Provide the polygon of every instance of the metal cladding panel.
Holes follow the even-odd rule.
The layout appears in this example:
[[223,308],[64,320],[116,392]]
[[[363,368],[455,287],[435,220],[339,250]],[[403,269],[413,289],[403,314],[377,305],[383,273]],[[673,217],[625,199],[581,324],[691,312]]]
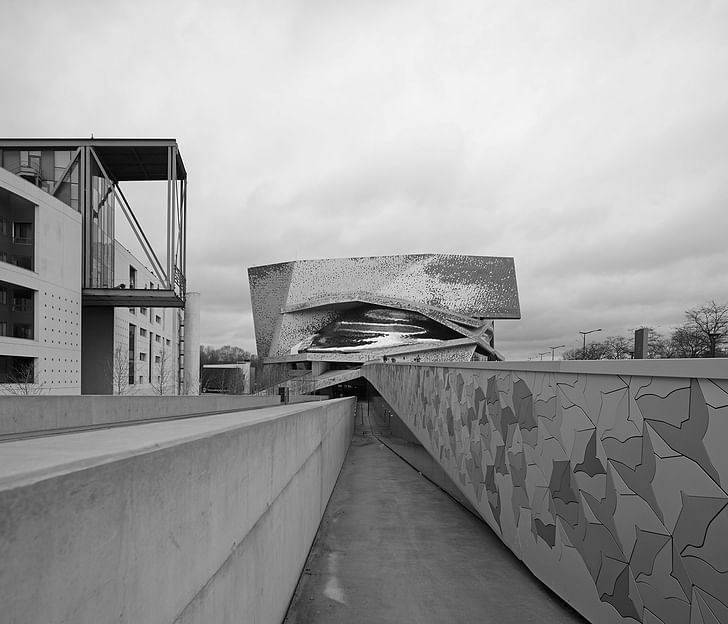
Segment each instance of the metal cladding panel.
[[282,318],[281,309],[285,304],[291,280],[291,276],[294,263],[288,262],[249,268],[248,273],[258,353],[261,357],[266,357],[275,353],[272,342],[274,337],[280,330]]
[[[297,342],[338,317],[337,306],[344,302],[375,300],[380,304],[398,308],[405,302],[408,307],[431,317],[434,310],[477,319],[521,318],[513,258],[482,256],[420,254],[410,255],[306,260],[255,267],[248,269],[258,351],[262,358],[285,354]],[[284,314],[285,309],[296,309]]]
[[487,318],[521,318],[513,258],[480,256],[422,254],[409,255],[296,261],[294,262],[292,280],[287,302],[288,306],[300,305],[330,296],[349,293],[366,293],[408,301],[472,316]]

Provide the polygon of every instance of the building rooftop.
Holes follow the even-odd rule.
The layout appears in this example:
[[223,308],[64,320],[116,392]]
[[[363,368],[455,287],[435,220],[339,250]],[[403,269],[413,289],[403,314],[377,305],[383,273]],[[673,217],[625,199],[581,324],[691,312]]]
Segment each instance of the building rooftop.
[[62,150],[71,150],[83,146],[90,146],[94,148],[109,176],[118,181],[163,181],[168,179],[170,173],[168,169],[168,149],[176,148],[176,179],[186,180],[186,170],[175,139],[134,139],[92,138],[8,138],[0,139],[0,149],[41,150],[45,149]]

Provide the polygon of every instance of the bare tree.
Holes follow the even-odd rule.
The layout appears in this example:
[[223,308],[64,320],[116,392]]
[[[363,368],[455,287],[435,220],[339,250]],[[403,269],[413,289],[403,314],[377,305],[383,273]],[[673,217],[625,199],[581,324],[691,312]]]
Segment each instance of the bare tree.
[[36,381],[35,362],[32,361],[16,366],[12,372],[7,375],[8,382],[0,385],[0,392],[8,395],[27,396],[39,395],[48,391],[45,382],[38,384]]
[[585,348],[581,347],[577,347],[564,351],[562,355],[563,359],[568,360],[580,360],[584,359],[589,360],[615,359],[615,353],[612,341],[617,341],[619,337],[610,337],[604,341],[600,342],[595,341],[587,343]]
[[629,339],[628,339],[623,336],[610,336],[604,340],[605,351],[606,359],[628,359],[632,350],[632,344]]
[[174,369],[170,350],[163,344],[155,358],[155,363],[154,372],[156,372],[156,378],[153,374],[150,383],[156,395],[174,394]]
[[704,335],[693,325],[688,323],[675,329],[672,334],[670,341],[672,348],[673,357],[680,358],[698,358],[703,357],[710,352],[710,346]]
[[709,353],[710,357],[715,357],[716,350],[716,346],[720,343],[725,340],[728,333],[728,304],[717,304],[714,299],[698,307],[686,311],[685,315],[689,325],[694,326],[701,335],[705,337],[709,346]]
[[112,382],[113,394],[120,395],[128,394],[130,389],[129,382],[129,352],[127,347],[123,344],[117,344],[110,359],[107,363],[108,374]]

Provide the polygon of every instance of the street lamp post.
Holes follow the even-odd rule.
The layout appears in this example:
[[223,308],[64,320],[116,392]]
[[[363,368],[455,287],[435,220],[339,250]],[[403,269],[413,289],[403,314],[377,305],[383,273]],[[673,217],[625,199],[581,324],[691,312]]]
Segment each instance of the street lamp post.
[[555,349],[562,348],[566,346],[564,345],[559,345],[557,346],[553,346],[549,347],[551,350],[551,360],[554,361],[555,357]]
[[541,362],[543,359],[543,355],[548,354],[548,350],[547,352],[540,353],[538,354],[540,357]]
[[600,327],[599,329],[595,329],[586,331],[583,331],[579,330],[579,333],[582,334],[583,338],[583,358],[581,359],[586,359],[586,336],[591,333],[603,331]]

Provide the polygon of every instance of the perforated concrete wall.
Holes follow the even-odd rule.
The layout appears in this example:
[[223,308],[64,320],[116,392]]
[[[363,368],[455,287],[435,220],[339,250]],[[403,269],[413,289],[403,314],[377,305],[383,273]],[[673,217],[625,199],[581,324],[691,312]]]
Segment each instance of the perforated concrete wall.
[[713,624],[728,622],[728,395],[727,362],[714,362],[627,363],[622,368],[575,362],[568,371],[558,366],[525,366],[531,370],[517,370],[513,364],[476,364],[454,367],[423,365],[366,365],[363,372],[430,453],[435,457],[484,519],[534,574],[593,623],[642,622],[652,624]]
[[[79,394],[81,389],[80,361],[81,357],[81,216],[65,204],[26,181],[0,168],[0,186],[35,204],[35,270],[31,271],[0,261],[0,280],[31,289],[35,292],[35,312],[33,340],[0,336],[0,354],[36,358],[36,383],[29,391],[47,394]],[[0,387],[0,393],[8,389]]]

